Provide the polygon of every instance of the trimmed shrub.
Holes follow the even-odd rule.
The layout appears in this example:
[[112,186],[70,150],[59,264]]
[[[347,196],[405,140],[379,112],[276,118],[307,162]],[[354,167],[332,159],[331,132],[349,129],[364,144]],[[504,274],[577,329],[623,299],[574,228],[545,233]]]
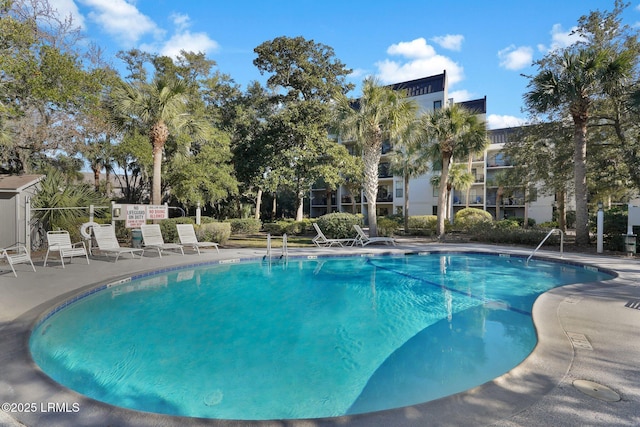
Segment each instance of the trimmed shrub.
[[354,227],[354,225],[363,225],[362,216],[348,213],[330,213],[322,216],[318,218],[317,222],[320,228],[326,236],[328,238],[353,238],[356,234]]
[[275,235],[281,235],[285,234],[292,235],[302,235],[306,233],[311,227],[311,220],[296,221],[291,219],[289,220],[282,220],[270,223],[263,223],[263,231],[270,234]]
[[393,236],[397,229],[398,229],[402,226],[395,219],[386,217],[382,217],[377,219],[377,232],[378,236],[384,236],[389,237]]
[[408,220],[408,224],[409,228],[408,232],[411,234],[418,235],[430,236],[434,235],[437,227],[437,216],[433,215],[423,215],[421,216],[410,216]]
[[492,222],[493,219],[490,213],[481,209],[473,208],[464,208],[456,213],[454,219],[455,225],[463,230],[468,230],[478,223],[483,222]]
[[262,224],[259,219],[251,218],[244,219],[231,219],[223,221],[230,223],[231,231],[232,234],[252,234],[257,233],[262,229]]
[[231,224],[227,222],[207,222],[195,227],[196,235],[199,241],[204,241],[215,242],[224,245],[228,240],[231,235]]
[[[506,224],[499,225],[500,222],[478,221],[471,226],[468,231],[472,240],[483,242],[509,244],[518,244],[532,246],[536,246],[544,239],[548,232],[547,230],[535,229],[524,229],[518,226],[514,227]],[[545,245],[558,245],[561,237],[555,233],[546,240]]]

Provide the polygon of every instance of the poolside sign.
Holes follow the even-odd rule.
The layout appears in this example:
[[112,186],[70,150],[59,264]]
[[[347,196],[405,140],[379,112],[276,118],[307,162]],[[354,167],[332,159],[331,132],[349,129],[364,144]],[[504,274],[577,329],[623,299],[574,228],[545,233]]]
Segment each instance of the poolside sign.
[[138,205],[126,204],[125,207],[126,217],[125,219],[127,228],[138,228],[146,223],[146,209],[145,205]]
[[168,217],[168,207],[165,205],[146,205],[147,214],[146,218],[150,220],[167,219]]
[[125,204],[118,204],[112,203],[112,220],[124,220],[126,228],[138,228],[146,223],[147,220],[159,220],[168,218],[168,205]]

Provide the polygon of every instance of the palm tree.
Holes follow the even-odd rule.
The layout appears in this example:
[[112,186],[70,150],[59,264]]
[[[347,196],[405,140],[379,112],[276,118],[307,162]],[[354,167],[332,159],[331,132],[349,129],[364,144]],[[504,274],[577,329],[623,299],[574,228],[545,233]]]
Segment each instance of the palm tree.
[[[453,164],[450,168],[448,176],[446,199],[447,213],[446,218],[452,219],[451,218],[449,207],[451,206],[451,192],[453,189],[468,190],[475,181],[474,175],[467,170],[467,166],[460,164]],[[439,187],[441,182],[441,174],[432,176],[430,182],[435,187]]]
[[368,78],[363,81],[362,95],[359,99],[354,101],[349,99],[343,94],[339,94],[334,97],[334,119],[341,136],[345,140],[355,140],[362,148],[364,168],[364,183],[363,187],[367,202],[369,231],[371,236],[377,236],[376,200],[378,191],[378,169],[383,141],[396,139],[415,118],[417,104],[407,98],[405,92],[395,91],[389,87],[381,86],[375,78]]
[[615,86],[614,82],[624,80],[632,70],[630,58],[625,52],[617,55],[606,49],[598,49],[587,47],[571,47],[561,52],[553,52],[538,62],[539,73],[532,77],[528,87],[530,91],[524,94],[524,101],[528,108],[535,113],[560,112],[568,111],[572,118],[574,126],[573,138],[574,148],[574,172],[576,207],[576,244],[585,245],[589,243],[588,213],[588,196],[586,163],[587,155],[587,126],[594,103],[599,97]]
[[[390,172],[394,175],[399,175],[403,176],[404,199],[403,216],[405,234],[409,229],[408,221],[409,219],[409,185],[410,179],[420,176],[428,172],[429,168],[429,160],[424,158],[423,154],[419,152],[413,144],[399,142],[396,146],[390,157]],[[410,137],[404,140],[409,141]]]
[[445,233],[445,226],[447,187],[452,158],[466,158],[470,155],[483,152],[489,143],[486,133],[486,124],[470,111],[457,104],[449,106],[426,113],[419,118],[421,130],[419,140],[422,148],[435,161],[441,161],[442,167],[438,204],[437,219],[438,217],[437,232],[438,236],[442,239]]
[[133,118],[145,129],[152,147],[153,157],[152,204],[161,204],[161,170],[164,147],[171,133],[186,130],[190,131],[195,138],[205,138],[208,132],[207,124],[203,121],[193,119],[188,113],[188,86],[182,80],[169,79],[157,77],[150,83],[125,84],[115,87],[112,93],[112,106],[117,115]]

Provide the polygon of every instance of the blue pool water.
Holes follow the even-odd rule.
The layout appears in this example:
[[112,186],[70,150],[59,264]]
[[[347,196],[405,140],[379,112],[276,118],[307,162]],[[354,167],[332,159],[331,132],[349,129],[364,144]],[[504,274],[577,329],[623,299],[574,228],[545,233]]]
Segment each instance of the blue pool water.
[[203,266],[148,276],[96,292],[47,317],[33,331],[30,342],[32,357],[44,372],[63,385],[98,400],[126,408],[183,416],[230,419],[252,419],[315,418],[367,412],[424,402],[477,386],[512,369],[529,354],[537,342],[530,314],[533,302],[540,293],[564,284],[610,279],[609,275],[577,266],[536,261],[525,267],[522,259],[476,254],[435,254],[426,255],[294,259],[276,264],[260,262]]

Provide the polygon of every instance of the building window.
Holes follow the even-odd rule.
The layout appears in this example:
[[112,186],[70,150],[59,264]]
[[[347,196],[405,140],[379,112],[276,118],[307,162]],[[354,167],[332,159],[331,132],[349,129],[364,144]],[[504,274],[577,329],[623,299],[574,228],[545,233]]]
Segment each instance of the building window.
[[395,197],[398,198],[403,198],[403,182],[401,181],[396,181],[395,184]]
[[437,216],[438,208],[438,207],[439,206],[435,205],[433,206],[432,207],[432,215]]
[[441,100],[437,100],[433,102],[433,108],[434,110],[441,109],[442,107],[442,102]]

